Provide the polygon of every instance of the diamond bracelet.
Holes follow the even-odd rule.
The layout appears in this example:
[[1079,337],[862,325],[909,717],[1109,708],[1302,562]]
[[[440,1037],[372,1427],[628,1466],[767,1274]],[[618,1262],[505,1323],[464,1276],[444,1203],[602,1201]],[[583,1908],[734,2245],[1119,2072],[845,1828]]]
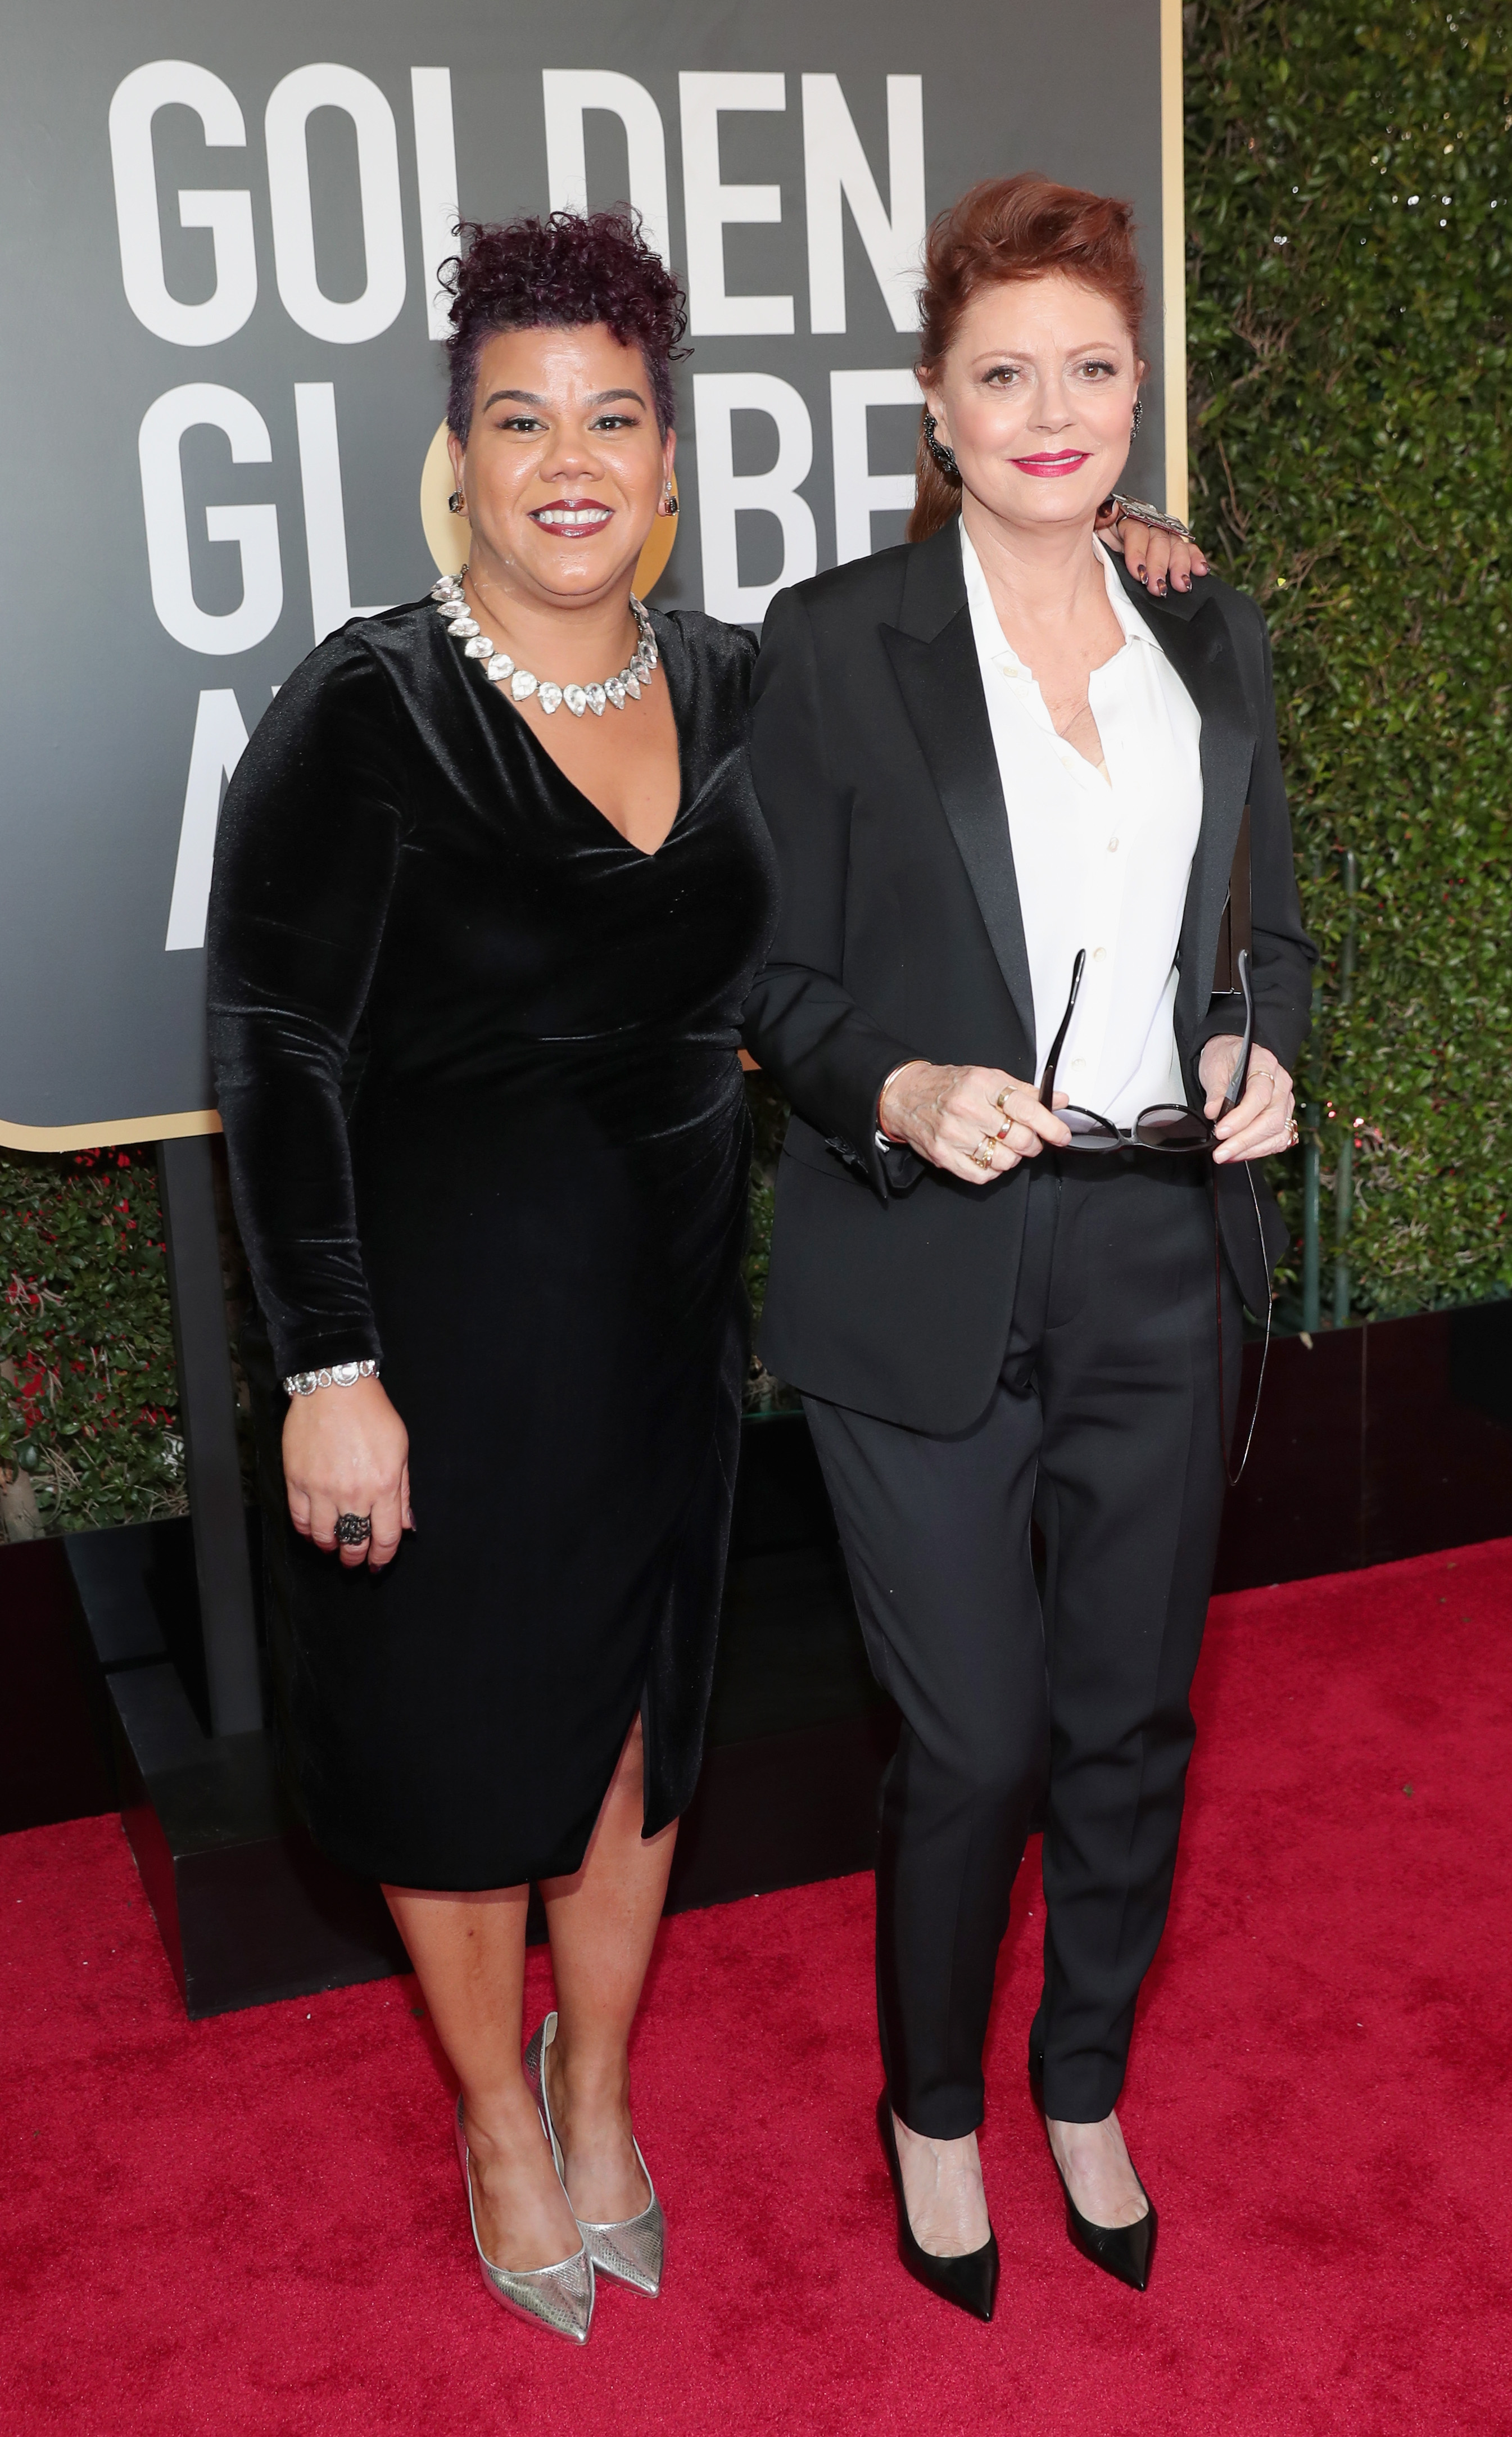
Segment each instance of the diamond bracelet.
[[286,1376],[281,1384],[290,1397],[311,1395],[318,1389],[331,1386],[349,1387],[365,1377],[376,1377],[378,1373],[378,1362],[370,1359],[360,1361],[346,1362],[312,1371],[300,1372]]

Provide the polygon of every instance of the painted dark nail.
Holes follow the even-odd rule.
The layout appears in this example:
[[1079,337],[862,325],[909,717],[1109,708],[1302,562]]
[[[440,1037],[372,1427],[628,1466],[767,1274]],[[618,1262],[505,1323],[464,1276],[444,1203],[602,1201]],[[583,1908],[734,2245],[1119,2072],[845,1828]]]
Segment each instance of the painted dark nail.
[[1148,581],[1148,569],[1146,564],[1141,562],[1135,570],[1136,576],[1142,581]]

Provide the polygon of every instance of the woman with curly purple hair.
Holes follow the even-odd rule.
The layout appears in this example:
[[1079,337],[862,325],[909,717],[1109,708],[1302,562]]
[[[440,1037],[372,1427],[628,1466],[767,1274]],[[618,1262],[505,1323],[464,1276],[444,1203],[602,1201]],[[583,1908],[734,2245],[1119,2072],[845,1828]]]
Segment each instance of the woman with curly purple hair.
[[[738,1054],[740,1010],[773,921],[772,857],[744,753],[752,640],[699,614],[647,612],[630,587],[655,517],[675,514],[672,361],[685,326],[680,290],[626,218],[556,216],[466,230],[454,265],[448,416],[456,509],[471,522],[468,564],[424,601],[355,622],[321,645],[284,686],[243,757],[221,818],[211,934],[211,1029],[237,1205],[268,1341],[259,1399],[272,1531],[272,1635],[281,1729],[308,1821],[325,1853],[382,1884],[460,2085],[457,2137],[483,2278],[500,2299],[577,2341],[588,2336],[596,2270],[655,2294],[661,2275],[662,2217],[631,2131],[626,2043],[660,1913],[677,1828],[699,1772],[737,1445],[745,1346],[739,1288],[748,1137]],[[520,2056],[526,1899],[541,1884],[559,2004]]]

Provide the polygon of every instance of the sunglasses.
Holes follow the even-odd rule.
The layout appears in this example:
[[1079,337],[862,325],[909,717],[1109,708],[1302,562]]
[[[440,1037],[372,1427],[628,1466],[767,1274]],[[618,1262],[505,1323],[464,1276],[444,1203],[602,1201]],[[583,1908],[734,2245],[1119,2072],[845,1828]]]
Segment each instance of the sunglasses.
[[[1121,1129],[1105,1117],[1073,1105],[1054,1112],[1073,1133],[1069,1148],[1079,1152],[1111,1152],[1129,1148],[1186,1155],[1211,1149],[1218,1139],[1216,1126],[1183,1105],[1155,1104],[1142,1112],[1131,1128]],[[1244,1470],[1254,1440],[1271,1338],[1271,1311],[1267,1309],[1264,1340],[1253,1409],[1238,1470],[1233,1469],[1223,1420],[1225,1403],[1223,1305],[1221,1239],[1215,1201],[1214,1261],[1217,1317],[1219,1440],[1224,1469],[1231,1486],[1236,1486]],[[1223,1101],[1222,1114],[1233,1112],[1244,1095],[1253,1039],[1254,1010],[1248,951],[1240,950],[1236,962],[1245,1009],[1241,1045]],[[1057,1064],[1075,1012],[1086,959],[1085,949],[1077,951],[1067,1006],[1050,1048],[1039,1095],[1042,1106],[1053,1109]],[[1257,1232],[1263,1251],[1264,1234],[1253,1171],[1246,1167]]]
[[[1073,1139],[1069,1148],[1078,1151],[1109,1152],[1129,1148],[1185,1154],[1212,1149],[1218,1139],[1215,1124],[1182,1104],[1155,1104],[1142,1111],[1131,1128],[1121,1128],[1096,1113],[1073,1105],[1054,1112],[1070,1130]],[[1240,950],[1238,959],[1239,980],[1245,1008],[1241,1046],[1222,1104],[1222,1115],[1233,1112],[1244,1095],[1253,1038],[1254,1011],[1248,952]],[[1041,1105],[1053,1110],[1057,1065],[1075,1013],[1086,960],[1086,951],[1081,948],[1075,956],[1069,998],[1047,1057],[1039,1095]]]

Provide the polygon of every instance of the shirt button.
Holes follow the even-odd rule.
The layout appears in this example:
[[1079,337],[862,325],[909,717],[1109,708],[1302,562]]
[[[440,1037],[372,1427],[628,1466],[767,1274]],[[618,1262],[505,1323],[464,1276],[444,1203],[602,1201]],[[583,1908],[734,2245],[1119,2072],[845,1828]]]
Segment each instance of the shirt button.
[[1118,850],[1119,841],[1116,835],[1108,841],[1108,851],[1113,854]]
[[1099,945],[1093,952],[1094,961],[1099,961],[1104,959],[1106,955],[1106,948]]
[[1087,1061],[1084,1058],[1077,1058],[1071,1061],[1072,1071],[1084,1071]]

